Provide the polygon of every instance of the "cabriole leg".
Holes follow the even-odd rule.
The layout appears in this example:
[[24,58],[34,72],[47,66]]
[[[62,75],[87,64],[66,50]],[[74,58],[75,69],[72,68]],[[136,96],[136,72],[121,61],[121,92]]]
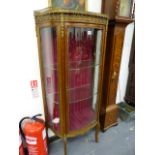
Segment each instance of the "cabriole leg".
[[95,138],[96,143],[100,142],[99,141],[99,135],[100,127],[99,123],[96,125]]
[[67,155],[67,138],[65,137],[63,138],[64,146],[64,155]]

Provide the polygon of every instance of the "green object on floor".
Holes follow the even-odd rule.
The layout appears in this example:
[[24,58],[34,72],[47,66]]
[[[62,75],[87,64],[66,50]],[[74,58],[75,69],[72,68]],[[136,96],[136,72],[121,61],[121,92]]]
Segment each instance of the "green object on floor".
[[131,106],[124,102],[122,102],[118,104],[119,110],[119,116],[121,120],[126,121],[130,121],[135,119],[135,108]]

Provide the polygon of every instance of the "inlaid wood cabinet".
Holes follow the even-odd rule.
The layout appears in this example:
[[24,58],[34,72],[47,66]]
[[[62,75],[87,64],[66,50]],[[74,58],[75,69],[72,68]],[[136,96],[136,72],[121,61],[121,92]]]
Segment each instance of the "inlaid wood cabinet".
[[122,52],[124,39],[125,29],[126,25],[131,22],[131,20],[117,19],[114,21],[109,22],[107,39],[107,43],[105,65],[105,70],[106,76],[104,76],[103,92],[101,109],[100,116],[101,129],[104,130],[105,130],[110,127],[117,124],[118,112],[118,108],[116,104],[116,98],[118,82],[119,74],[121,59]]
[[[116,102],[116,98],[117,92],[118,82],[120,67],[122,52],[124,40],[126,26],[130,23],[134,21],[132,18],[133,17],[133,13],[134,1],[128,0],[104,0],[102,6],[102,13],[104,13],[108,15],[110,19],[109,22],[108,26],[107,41],[105,59],[104,77],[102,101],[100,115],[100,120],[101,130],[105,130],[112,126],[117,124],[118,114],[118,108]],[[123,11],[121,7],[123,4],[126,10],[126,15]]]
[[106,37],[108,20],[106,16],[101,14],[78,12],[63,10],[54,10],[49,7],[49,8],[35,12],[35,19],[39,53],[40,68],[44,108],[46,120],[46,126],[52,130],[56,135],[63,139],[64,143],[64,149],[65,155],[67,154],[67,138],[72,137],[86,133],[92,128],[96,128],[95,138],[98,142],[98,135],[100,128],[99,118],[100,106],[102,97],[105,57]]

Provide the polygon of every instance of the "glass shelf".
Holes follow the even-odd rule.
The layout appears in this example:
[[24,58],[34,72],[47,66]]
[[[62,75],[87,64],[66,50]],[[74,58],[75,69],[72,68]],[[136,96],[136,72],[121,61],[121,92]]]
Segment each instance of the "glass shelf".
[[90,69],[92,69],[96,67],[100,67],[100,65],[99,64],[95,65],[94,64],[90,65],[78,64],[74,66],[70,66],[69,71],[75,70],[76,71]]
[[69,90],[71,89],[67,90],[67,91],[69,104],[82,101],[86,100],[93,97],[95,95],[97,95],[97,92],[95,92],[93,93],[92,89],[89,85],[89,87],[84,87],[73,89]]
[[76,61],[72,61],[67,64],[68,66],[68,67],[72,68],[76,68],[79,67],[79,68],[83,67],[100,65],[98,62],[94,62],[94,60],[80,60]]
[[[88,68],[93,68],[94,67],[101,66],[101,64],[95,64],[94,62],[90,61],[91,62],[87,61],[73,61],[75,62],[70,62],[72,63],[68,64],[69,70],[76,70]],[[57,70],[58,68],[57,64],[52,65],[54,64],[50,65],[44,65],[44,69],[47,70]]]

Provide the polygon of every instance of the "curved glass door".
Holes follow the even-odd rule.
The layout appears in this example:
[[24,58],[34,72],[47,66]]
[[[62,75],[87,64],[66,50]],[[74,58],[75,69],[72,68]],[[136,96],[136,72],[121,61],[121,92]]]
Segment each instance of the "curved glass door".
[[99,74],[100,66],[101,46],[102,34],[102,30],[97,29],[93,28],[69,28],[68,31],[68,56],[68,63],[67,61],[68,69],[68,80],[67,93],[69,108],[69,131],[79,130],[80,129],[85,127],[94,122],[95,122],[96,118],[96,107],[98,95],[98,86]]
[[43,63],[44,77],[44,81],[46,97],[48,116],[48,123],[58,132],[60,129],[59,102],[58,82],[58,78],[57,51],[57,43],[56,28],[46,27],[44,27],[40,29],[41,48]]

